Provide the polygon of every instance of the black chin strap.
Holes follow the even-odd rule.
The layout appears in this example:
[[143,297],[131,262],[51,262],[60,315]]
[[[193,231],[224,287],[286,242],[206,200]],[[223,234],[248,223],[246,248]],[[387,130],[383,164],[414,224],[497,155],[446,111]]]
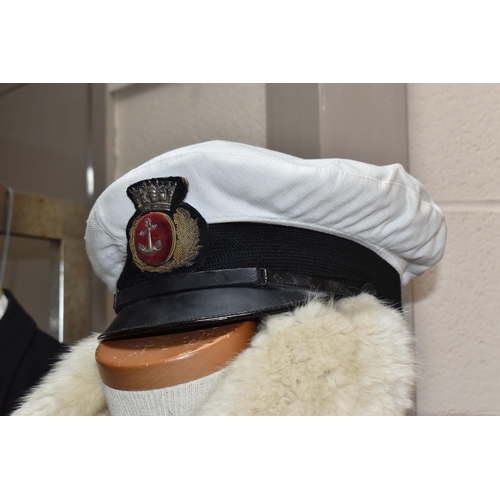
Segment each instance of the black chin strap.
[[114,308],[117,313],[126,306],[134,302],[150,298],[183,292],[213,288],[239,287],[276,288],[290,287],[328,293],[334,297],[342,297],[353,296],[366,292],[376,295],[376,291],[371,283],[338,279],[333,279],[299,274],[256,267],[197,272],[174,275],[167,275],[118,291],[115,295]]

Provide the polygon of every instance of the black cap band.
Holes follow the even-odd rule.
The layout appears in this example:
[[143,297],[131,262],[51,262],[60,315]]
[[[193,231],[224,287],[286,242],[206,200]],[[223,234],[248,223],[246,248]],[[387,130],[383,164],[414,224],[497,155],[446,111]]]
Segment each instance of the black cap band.
[[[393,267],[373,251],[353,241],[333,235],[295,227],[268,224],[239,222],[208,225],[208,237],[205,260],[201,266],[176,269],[163,276],[170,276],[198,271],[212,271],[247,268],[260,268],[337,280],[345,280],[372,284],[377,291],[377,296],[399,308],[401,304],[401,293],[400,276]],[[127,259],[127,263],[118,281],[118,290],[122,290],[141,283],[153,281],[160,276],[156,273],[142,271],[130,264],[131,259]]]
[[114,339],[151,334],[157,331],[172,331],[208,327],[220,322],[237,321],[285,311],[302,304],[315,297],[333,298],[351,296],[368,291],[395,308],[401,308],[401,294],[400,277],[396,270],[373,251],[355,242],[337,236],[294,227],[255,223],[225,223],[208,225],[208,241],[204,250],[206,257],[202,265],[192,269],[182,268],[161,275],[139,270],[134,266],[126,265],[119,280],[120,289],[115,297],[115,310],[119,314],[100,339]]

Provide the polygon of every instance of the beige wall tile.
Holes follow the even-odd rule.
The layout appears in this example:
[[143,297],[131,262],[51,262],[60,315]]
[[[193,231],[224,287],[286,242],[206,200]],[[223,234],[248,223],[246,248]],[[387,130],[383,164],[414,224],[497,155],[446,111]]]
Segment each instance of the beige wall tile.
[[498,287],[500,268],[498,257],[500,244],[500,84],[409,84],[408,89],[408,107],[410,172],[423,182],[446,214],[448,226],[448,241],[444,259],[439,265],[414,282],[414,322],[418,349],[420,378],[417,388],[417,414],[464,414],[477,415],[500,414],[500,292]]
[[409,143],[410,163],[410,172],[425,184],[435,199],[439,201],[500,199],[499,169],[500,165],[500,84],[408,84]]
[[446,212],[449,235],[446,253],[441,263],[413,282],[414,311],[419,367],[419,381],[417,387],[417,412],[421,415],[500,415],[500,289],[499,285],[500,263],[498,256],[500,245],[500,213],[478,212]]

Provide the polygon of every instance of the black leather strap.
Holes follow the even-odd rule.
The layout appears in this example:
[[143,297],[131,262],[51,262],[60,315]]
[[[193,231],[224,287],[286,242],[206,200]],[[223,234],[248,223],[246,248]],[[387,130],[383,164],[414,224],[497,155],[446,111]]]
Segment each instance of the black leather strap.
[[214,288],[239,287],[290,287],[324,292],[340,296],[350,296],[359,294],[366,284],[362,282],[338,279],[330,279],[313,276],[308,276],[289,272],[277,271],[255,267],[198,272],[164,276],[118,291],[115,295],[115,301],[114,308],[117,313],[131,303],[145,299],[177,293]]

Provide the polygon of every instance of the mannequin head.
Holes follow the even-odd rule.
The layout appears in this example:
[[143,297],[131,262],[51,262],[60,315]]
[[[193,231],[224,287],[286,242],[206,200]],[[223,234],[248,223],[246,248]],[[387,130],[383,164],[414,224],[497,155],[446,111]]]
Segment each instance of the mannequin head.
[[189,415],[194,413],[203,403],[207,396],[223,375],[224,369],[239,354],[247,347],[256,331],[256,323],[251,320],[236,324],[230,324],[201,330],[120,340],[102,341],[96,351],[96,359],[103,382],[106,388],[106,395],[110,411],[116,414],[141,414],[141,409],[155,407],[155,414]]

